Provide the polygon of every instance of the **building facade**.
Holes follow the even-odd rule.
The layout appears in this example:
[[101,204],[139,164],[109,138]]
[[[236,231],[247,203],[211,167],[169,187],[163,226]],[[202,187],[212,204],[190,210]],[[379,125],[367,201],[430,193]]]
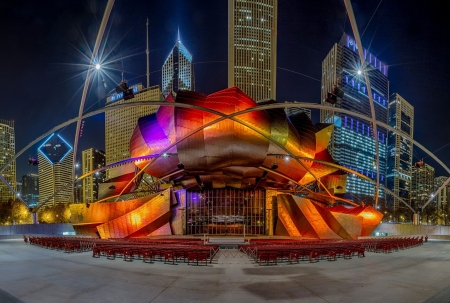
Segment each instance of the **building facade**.
[[[164,99],[159,86],[154,86],[144,89],[141,83],[130,87],[134,93],[134,98],[127,100],[123,100],[123,95],[117,94],[113,94],[107,98],[106,106],[125,103],[147,101],[149,102],[149,106],[142,106],[111,110],[105,113],[105,147],[106,165],[130,158],[129,141],[139,118],[157,112],[158,106],[151,105],[151,101],[161,101]],[[130,170],[134,171],[133,165],[123,165],[123,166],[110,169],[107,172],[107,180],[123,174],[125,171]]]
[[411,198],[411,206],[416,209],[421,208],[430,198],[434,192],[435,170],[432,166],[422,162],[424,161],[419,161],[412,167]]
[[[87,177],[82,180],[82,188],[80,197],[81,202],[85,203],[89,203],[94,202],[98,200],[98,191],[99,183],[106,181],[106,171],[101,171]],[[102,167],[105,166],[106,160],[104,151],[91,148],[82,152],[82,162],[81,164],[82,174],[85,174]]]
[[[334,159],[343,166],[356,171],[376,181],[376,153],[374,135],[378,137],[380,184],[386,186],[386,164],[387,130],[379,127],[377,134],[373,134],[373,129],[368,121],[350,115],[334,112],[333,108],[338,107],[371,117],[371,112],[366,83],[362,74],[358,74],[360,63],[355,40],[345,33],[339,43],[335,44],[322,63],[322,78],[321,101],[322,105],[330,106],[330,110],[321,110],[320,117],[322,123],[331,123],[335,126],[333,136],[329,146],[330,151]],[[369,74],[376,116],[377,120],[387,124],[388,91],[389,87],[387,66],[372,54],[364,49],[365,59],[369,65],[365,72]],[[375,193],[375,186],[370,182],[359,178],[354,175],[348,175],[347,192],[351,198],[371,201]],[[327,102],[327,92],[331,92],[336,84],[346,95],[334,104]],[[379,190],[379,198],[385,198],[384,190]]]
[[[0,167],[3,167],[15,154],[15,140],[14,121],[4,120],[0,119]],[[16,181],[16,162],[12,160],[11,164],[2,171],[2,175],[15,191],[17,190]],[[0,182],[0,202],[6,202],[11,199],[15,199],[14,194],[3,182]]]
[[22,176],[22,199],[30,206],[36,206],[39,199],[39,179],[38,174],[34,174],[30,173]]
[[195,84],[193,63],[193,59],[192,55],[181,42],[180,37],[178,39],[164,63],[162,69],[162,88],[164,96],[166,96],[172,92],[176,93],[180,90],[195,90]]
[[[405,202],[410,204],[410,196],[412,172],[413,144],[411,141],[402,136],[389,131],[387,151],[387,187]],[[389,115],[388,120],[388,125],[400,131],[413,138],[414,120],[414,107],[398,94],[395,93],[390,96],[388,110]],[[402,206],[399,199],[389,195],[387,198],[388,206],[395,211]]]
[[228,41],[228,87],[237,86],[253,99],[259,101],[271,99],[276,100],[277,24],[277,18],[278,0],[228,0],[229,7],[228,10],[229,24]]
[[73,162],[73,147],[65,141],[60,135],[52,133],[38,149],[38,153],[39,167],[38,171],[39,181],[39,205],[46,202],[45,207],[50,207],[64,203],[71,203],[74,201],[73,192],[73,187],[67,184],[72,184]]
[[[448,212],[447,212],[449,204],[448,205],[448,200],[450,196],[450,185],[448,184],[436,195],[435,200],[435,202],[438,208],[438,224],[445,225],[449,224],[448,223]],[[447,179],[448,178],[444,176],[440,176],[435,178],[434,185],[434,192],[436,192],[444,183]]]
[[284,109],[288,117],[297,115],[298,114],[302,113],[306,114],[311,120],[311,110],[306,108],[300,108],[288,107]]

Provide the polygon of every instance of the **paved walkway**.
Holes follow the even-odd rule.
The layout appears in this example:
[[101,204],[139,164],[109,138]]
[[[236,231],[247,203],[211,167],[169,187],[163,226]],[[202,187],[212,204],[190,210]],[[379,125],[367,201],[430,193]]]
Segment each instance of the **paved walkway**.
[[222,252],[210,266],[169,265],[160,263],[145,264],[141,261],[125,262],[120,259],[112,260],[92,258],[90,253],[74,253],[70,254],[29,245],[20,240],[0,240],[0,302],[52,303],[77,302],[131,302],[135,303],[162,302],[238,302],[254,303],[263,301],[278,302],[420,302],[434,303],[450,302],[450,281],[447,276],[450,271],[450,242],[431,242],[419,247],[388,254],[367,253],[365,258],[354,258],[350,260],[339,259],[335,262],[322,261],[314,264],[304,262],[298,265],[281,264],[276,266],[259,266],[247,257],[230,251]]

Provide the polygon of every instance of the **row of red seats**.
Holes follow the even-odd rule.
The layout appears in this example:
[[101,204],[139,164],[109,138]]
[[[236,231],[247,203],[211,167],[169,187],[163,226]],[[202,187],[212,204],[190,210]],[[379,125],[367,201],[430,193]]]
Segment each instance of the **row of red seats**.
[[68,253],[73,252],[93,251],[93,257],[98,257],[105,256],[109,259],[121,258],[125,261],[142,260],[147,263],[153,263],[153,261],[158,260],[173,264],[182,260],[183,262],[206,265],[211,262],[214,256],[218,250],[218,246],[204,246],[203,241],[196,239],[133,239],[92,239],[73,237],[36,237],[30,236],[28,239],[24,234],[24,242],[50,249],[63,250]]
[[311,262],[317,262],[322,259],[334,261],[339,257],[350,260],[352,256],[365,257],[365,251],[382,252],[386,253],[408,248],[423,244],[423,236],[421,237],[391,238],[375,238],[356,240],[311,240],[259,239],[251,240],[249,245],[240,245],[240,250],[253,258],[256,263],[269,265],[287,261],[291,263],[307,260]]

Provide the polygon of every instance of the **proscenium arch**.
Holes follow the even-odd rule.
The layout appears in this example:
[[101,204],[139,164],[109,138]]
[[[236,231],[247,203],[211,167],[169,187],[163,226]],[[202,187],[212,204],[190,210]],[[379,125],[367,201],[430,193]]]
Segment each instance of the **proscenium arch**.
[[[77,121],[84,119],[113,110],[130,107],[149,106],[170,106],[194,109],[205,111],[213,114],[217,114],[217,112],[209,109],[188,104],[173,102],[161,101],[144,101],[111,105],[85,114],[81,117],[73,118],[54,127],[31,142],[20,151],[13,156],[9,161],[0,168],[0,174],[9,165],[32,146],[52,133]],[[330,110],[330,106],[312,103],[294,102],[296,103],[281,103],[258,106],[237,112],[228,116],[232,117],[247,113],[254,111],[281,108],[289,107],[298,108],[309,108],[323,110]],[[396,134],[404,137],[423,150],[446,170],[450,175],[450,169],[431,152],[408,135],[380,121],[376,121],[375,124],[379,125]],[[341,108],[333,108],[333,111],[352,115],[370,122],[370,117]],[[207,124],[208,126],[226,119],[229,117],[222,117]],[[409,205],[396,195],[393,195],[395,197],[407,205]],[[392,195],[392,193],[391,191],[383,187],[386,191]],[[350,172],[357,174],[357,172],[352,171]]]

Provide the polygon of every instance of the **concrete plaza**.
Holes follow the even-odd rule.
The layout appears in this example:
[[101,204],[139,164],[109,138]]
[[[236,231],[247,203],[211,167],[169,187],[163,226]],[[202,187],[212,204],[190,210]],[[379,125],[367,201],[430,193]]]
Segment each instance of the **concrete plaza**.
[[138,260],[126,263],[120,258],[109,260],[104,257],[92,258],[92,252],[76,253],[66,253],[30,245],[18,239],[10,240],[0,240],[0,302],[52,303],[73,302],[131,302],[135,303],[162,302],[259,302],[263,301],[278,302],[437,302],[450,302],[450,282],[447,277],[450,270],[450,242],[431,241],[421,246],[387,254],[367,252],[365,258],[354,257],[350,260],[339,259],[334,262],[324,260],[317,263],[311,263],[304,261],[300,264],[291,265],[284,263],[272,266],[260,266],[244,255],[228,252],[219,253],[211,265],[205,266],[194,266],[185,264],[169,265],[157,261],[151,265]]

